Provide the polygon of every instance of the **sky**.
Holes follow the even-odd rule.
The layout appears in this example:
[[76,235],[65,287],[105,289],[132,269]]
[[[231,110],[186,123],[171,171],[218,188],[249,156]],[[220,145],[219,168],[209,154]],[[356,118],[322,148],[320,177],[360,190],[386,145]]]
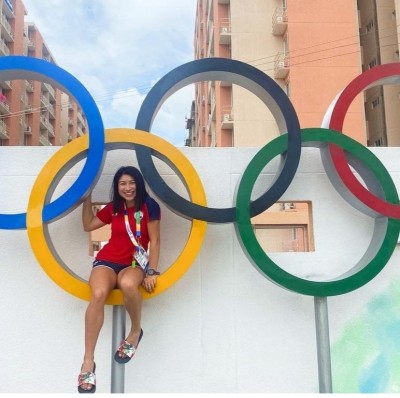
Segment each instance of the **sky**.
[[[98,106],[106,128],[121,127],[134,128],[138,111],[147,93],[154,84],[167,73],[178,66],[194,59],[193,43],[197,0],[48,0],[44,1],[32,0],[23,0],[28,13],[24,20],[35,23],[58,66],[72,74],[88,89]],[[190,115],[191,102],[194,97],[194,85],[189,85],[173,94],[166,100],[155,118],[151,132],[160,136],[177,146],[183,146],[188,133],[185,127],[185,117]]]

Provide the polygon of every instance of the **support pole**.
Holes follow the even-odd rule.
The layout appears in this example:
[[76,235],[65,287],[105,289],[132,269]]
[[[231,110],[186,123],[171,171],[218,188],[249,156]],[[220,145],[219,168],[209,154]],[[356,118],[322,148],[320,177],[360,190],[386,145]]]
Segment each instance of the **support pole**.
[[330,350],[329,327],[328,316],[327,297],[314,297],[315,318],[317,346],[318,366],[319,388],[319,393],[332,393],[332,384],[331,363]]
[[114,359],[114,355],[116,350],[120,343],[125,337],[126,317],[125,307],[121,305],[117,305],[113,307],[112,337],[111,373],[111,393],[124,393],[125,381],[125,365],[117,363]]

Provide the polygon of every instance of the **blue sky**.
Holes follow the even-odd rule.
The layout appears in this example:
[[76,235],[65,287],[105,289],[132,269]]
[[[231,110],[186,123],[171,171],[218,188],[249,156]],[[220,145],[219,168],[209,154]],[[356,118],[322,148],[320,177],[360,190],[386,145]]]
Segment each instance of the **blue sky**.
[[[182,64],[193,60],[193,48],[194,24],[197,0],[51,0],[42,1],[34,0],[23,0],[28,12],[26,19],[36,24],[58,65],[78,78],[90,92],[98,105],[106,128],[117,127],[134,127],[138,110],[146,94],[154,83],[169,71]],[[177,146],[183,146],[187,133],[185,126],[185,116],[189,115],[190,107],[195,88],[191,85],[178,91],[167,100],[159,111],[152,127],[152,133],[159,135]]]

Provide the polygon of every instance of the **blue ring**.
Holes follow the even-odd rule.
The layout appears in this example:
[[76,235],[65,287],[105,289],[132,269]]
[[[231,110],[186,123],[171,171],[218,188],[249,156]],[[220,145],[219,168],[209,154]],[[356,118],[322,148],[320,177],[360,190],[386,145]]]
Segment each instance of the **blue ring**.
[[[275,81],[258,69],[240,61],[222,58],[206,58],[189,62],[178,67],[167,74],[156,83],[146,96],[137,116],[136,129],[150,132],[154,117],[164,101],[177,90],[189,84],[205,80],[214,80],[229,81],[247,89],[263,101],[273,114],[277,122],[281,134],[288,132],[288,149],[283,157],[279,175],[268,190],[257,199],[251,203],[251,217],[259,214],[268,208],[278,200],[286,190],[294,177],[300,160],[301,148],[301,138],[299,122],[294,107],[285,93]],[[236,218],[236,208],[209,208],[192,203],[178,195],[164,181],[155,167],[149,148],[137,145],[136,154],[139,166],[148,185],[157,196],[178,214],[185,217],[217,223],[235,222]]]
[[[0,57],[0,80],[22,79],[43,81],[57,87],[75,99],[82,109],[86,117],[89,133],[89,148],[84,166],[81,173],[69,189],[58,198],[44,207],[43,212],[43,222],[49,222],[61,217],[72,210],[79,201],[94,185],[97,180],[104,163],[105,153],[105,138],[103,122],[98,109],[92,97],[83,85],[73,76],[59,67],[47,61],[31,57],[21,56]],[[26,212],[16,214],[0,214],[0,229],[26,229]]]

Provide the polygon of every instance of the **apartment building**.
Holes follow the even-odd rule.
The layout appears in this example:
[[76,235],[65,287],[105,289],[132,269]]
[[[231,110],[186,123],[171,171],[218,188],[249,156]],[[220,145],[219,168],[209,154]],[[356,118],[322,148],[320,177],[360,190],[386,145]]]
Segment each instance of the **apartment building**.
[[[361,56],[364,71],[377,65],[398,62],[399,58],[399,37],[398,33],[399,21],[397,14],[400,13],[400,0],[387,0],[383,1],[375,0],[358,0]],[[400,103],[400,89],[398,85],[385,85],[367,89],[364,95],[367,142],[368,146],[400,146],[400,136],[399,132],[400,116],[398,110]]]
[[[295,107],[302,128],[320,126],[327,108],[335,97],[348,83],[362,72],[377,65],[399,61],[399,47],[398,20],[396,11],[400,10],[400,0],[276,0],[198,0],[197,4],[194,41],[195,60],[207,57],[223,57],[243,61],[263,71],[278,83],[288,96]],[[276,123],[271,113],[255,95],[236,85],[222,81],[198,82],[195,87],[195,97],[187,123],[188,135],[186,142],[187,146],[214,147],[238,146],[261,147],[279,134]],[[398,129],[400,122],[400,88],[396,85],[386,85],[368,89],[354,100],[346,116],[343,132],[365,145],[374,146],[400,146],[400,136]],[[253,227],[261,245],[268,251],[311,251],[314,246],[312,218],[312,203],[294,198],[288,202],[278,203],[252,220]]]
[[[86,122],[81,110],[75,102],[70,100],[69,96],[49,84],[34,80],[13,80],[11,81],[0,81],[0,145],[7,146],[26,145],[30,146],[45,145],[63,145],[74,138],[86,133]],[[0,0],[1,7],[0,28],[0,56],[17,55],[24,55],[42,59],[57,64],[38,29],[33,22],[26,22],[27,10],[21,0]]]
[[[198,0],[197,6],[194,45],[196,60],[205,57],[223,57],[241,60],[262,70],[277,82],[288,95],[295,107],[302,127],[319,126],[326,109],[335,96],[358,74],[377,65],[399,61],[398,11],[400,7],[400,0],[340,0],[336,1],[286,0]],[[254,95],[228,82],[204,82],[196,84],[196,91],[193,133],[188,137],[187,144],[195,146],[260,146],[278,134],[277,127],[271,115]],[[385,85],[367,90],[354,101],[345,120],[344,132],[365,145],[374,146],[400,146],[400,136],[397,132],[400,121],[400,115],[397,110],[400,99],[400,89],[395,85]]]
[[[225,57],[243,61],[263,71],[277,82],[290,98],[296,110],[302,127],[314,127],[320,125],[326,109],[337,93],[350,81],[361,72],[363,64],[361,56],[357,2],[346,0],[331,1],[293,0],[198,0],[197,7],[194,44],[195,48],[195,59],[206,57]],[[194,136],[192,140],[195,146],[261,146],[277,135],[278,130],[272,115],[255,95],[240,87],[226,82],[211,81],[196,84]],[[346,132],[361,142],[366,143],[363,99],[358,98],[353,105],[345,124]]]

